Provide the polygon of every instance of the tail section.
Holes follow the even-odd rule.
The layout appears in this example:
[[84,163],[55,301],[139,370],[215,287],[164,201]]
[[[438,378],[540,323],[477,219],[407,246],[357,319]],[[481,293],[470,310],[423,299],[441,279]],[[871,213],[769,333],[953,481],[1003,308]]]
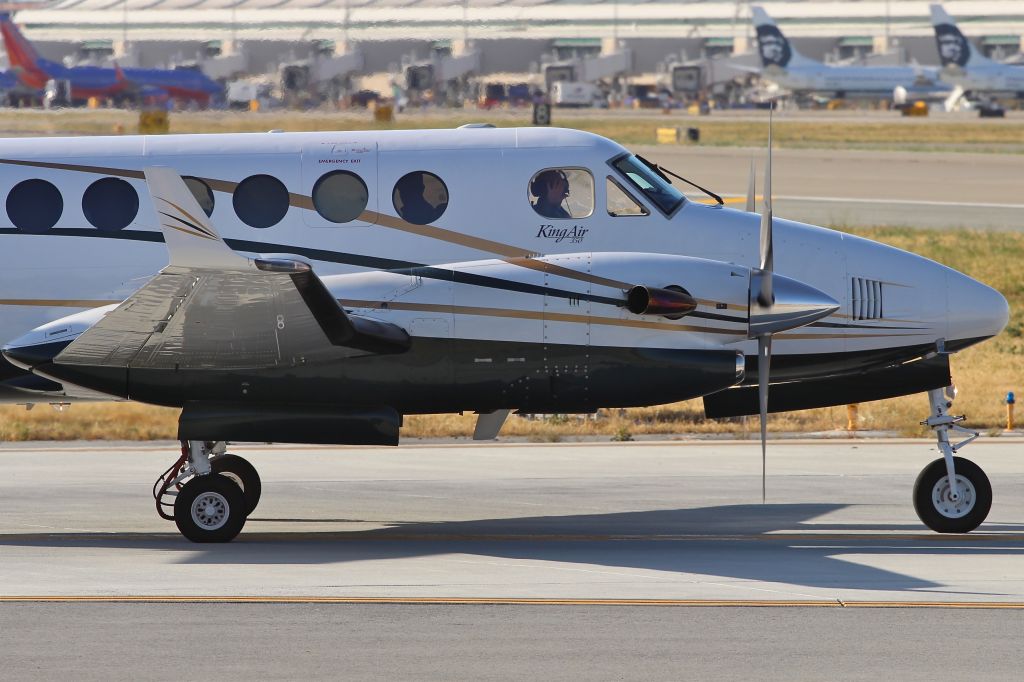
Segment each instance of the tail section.
[[939,56],[943,67],[955,66],[962,68],[990,65],[995,65],[993,61],[982,55],[961,32],[954,21],[940,4],[932,4],[930,7],[932,22],[934,28]]
[[782,68],[813,65],[818,63],[801,55],[791,44],[778,27],[775,22],[761,6],[751,6],[751,17],[756,30],[759,51],[763,67],[767,68],[771,66]]
[[18,28],[13,22],[10,13],[0,13],[0,31],[11,68],[19,73],[19,77],[30,87],[42,88],[50,77],[41,66],[41,61],[40,57],[31,44],[22,34]]

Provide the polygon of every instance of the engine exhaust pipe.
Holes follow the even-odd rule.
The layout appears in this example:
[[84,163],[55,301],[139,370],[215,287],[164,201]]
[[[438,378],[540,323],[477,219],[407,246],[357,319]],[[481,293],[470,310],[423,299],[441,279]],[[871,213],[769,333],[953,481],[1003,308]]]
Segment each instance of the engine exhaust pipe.
[[660,315],[670,319],[678,319],[694,311],[697,306],[697,302],[690,294],[680,287],[674,285],[664,288],[649,287],[638,285],[630,289],[627,295],[626,307],[631,313],[639,315]]

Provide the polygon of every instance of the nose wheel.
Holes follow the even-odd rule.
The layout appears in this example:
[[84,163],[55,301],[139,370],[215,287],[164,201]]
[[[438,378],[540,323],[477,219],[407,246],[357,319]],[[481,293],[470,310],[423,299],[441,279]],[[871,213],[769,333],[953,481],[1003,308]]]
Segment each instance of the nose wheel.
[[183,441],[181,457],[156,480],[153,491],[158,513],[162,518],[174,521],[182,535],[194,542],[228,542],[236,537],[259,502],[262,487],[258,472],[248,461],[236,455],[226,454],[226,442]]
[[992,489],[988,478],[982,469],[972,461],[959,457],[953,457],[957,493],[954,495],[944,458],[934,460],[919,475],[914,486],[913,497],[915,510],[923,523],[938,533],[967,533],[977,528],[987,518],[992,502]]
[[[914,507],[920,519],[927,526],[938,533],[967,533],[977,528],[986,519],[992,505],[992,487],[984,471],[974,462],[954,455],[957,451],[976,439],[980,434],[958,425],[965,417],[947,414],[956,393],[951,385],[944,390],[932,390],[928,392],[932,413],[922,424],[931,427],[936,434],[938,447],[943,457],[932,462],[920,473],[914,485],[913,496]],[[970,434],[968,438],[956,444],[949,443],[949,431]]]

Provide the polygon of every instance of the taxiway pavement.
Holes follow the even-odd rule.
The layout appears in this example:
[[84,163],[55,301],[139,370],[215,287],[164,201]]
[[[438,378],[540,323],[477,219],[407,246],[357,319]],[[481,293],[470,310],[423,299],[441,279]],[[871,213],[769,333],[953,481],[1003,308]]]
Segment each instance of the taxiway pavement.
[[[961,228],[1024,231],[1024,202],[1019,187],[1024,171],[1024,155],[975,153],[838,150],[810,150],[776,149],[773,154],[774,215],[778,217],[834,227],[901,226],[948,229]],[[765,149],[688,146],[638,146],[638,152],[701,185],[724,196],[731,207],[743,209],[751,159],[756,160],[759,211],[766,154]],[[679,186],[696,200],[707,200],[698,191]]]
[[996,493],[989,522],[970,536],[940,536],[924,529],[911,510],[910,491],[918,470],[938,455],[930,441],[864,440],[769,443],[768,505],[760,504],[760,449],[754,442],[424,445],[388,449],[237,446],[262,472],[264,497],[240,536],[227,545],[192,545],[155,514],[148,489],[174,456],[175,444],[5,444],[0,449],[0,678],[23,679],[522,679],[934,679],[939,676],[1018,680],[1020,623],[1024,602],[1024,460],[1019,439],[985,439],[964,452],[987,470]]
[[909,500],[916,473],[937,455],[933,443],[865,440],[770,443],[767,505],[760,504],[760,449],[753,442],[425,445],[389,449],[240,446],[235,450],[252,461],[263,477],[263,499],[235,543],[199,546],[181,539],[172,523],[157,518],[149,492],[154,478],[174,458],[174,445],[5,446],[0,449],[0,594],[7,596],[209,596],[470,599],[741,601],[802,602],[1024,602],[1024,460],[1019,442],[991,439],[964,452],[987,470],[996,493],[988,523],[968,536],[938,536],[920,525]]
[[191,604],[0,604],[0,648],[3,652],[2,679],[145,680],[507,680],[785,680],[1020,680],[1020,611],[992,610],[669,608],[634,606],[512,606]]

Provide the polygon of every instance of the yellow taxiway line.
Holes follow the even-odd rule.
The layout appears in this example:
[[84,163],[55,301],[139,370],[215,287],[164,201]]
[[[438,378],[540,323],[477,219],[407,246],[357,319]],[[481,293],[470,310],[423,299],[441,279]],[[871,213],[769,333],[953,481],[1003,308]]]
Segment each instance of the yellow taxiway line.
[[115,603],[276,604],[333,604],[348,605],[371,604],[426,605],[503,605],[542,606],[636,606],[693,607],[879,608],[1009,609],[1024,610],[1024,602],[922,601],[883,601],[826,599],[816,600],[714,600],[692,599],[582,599],[558,598],[385,597],[243,596],[164,595],[106,596],[79,595],[74,596],[0,596],[0,603]]

